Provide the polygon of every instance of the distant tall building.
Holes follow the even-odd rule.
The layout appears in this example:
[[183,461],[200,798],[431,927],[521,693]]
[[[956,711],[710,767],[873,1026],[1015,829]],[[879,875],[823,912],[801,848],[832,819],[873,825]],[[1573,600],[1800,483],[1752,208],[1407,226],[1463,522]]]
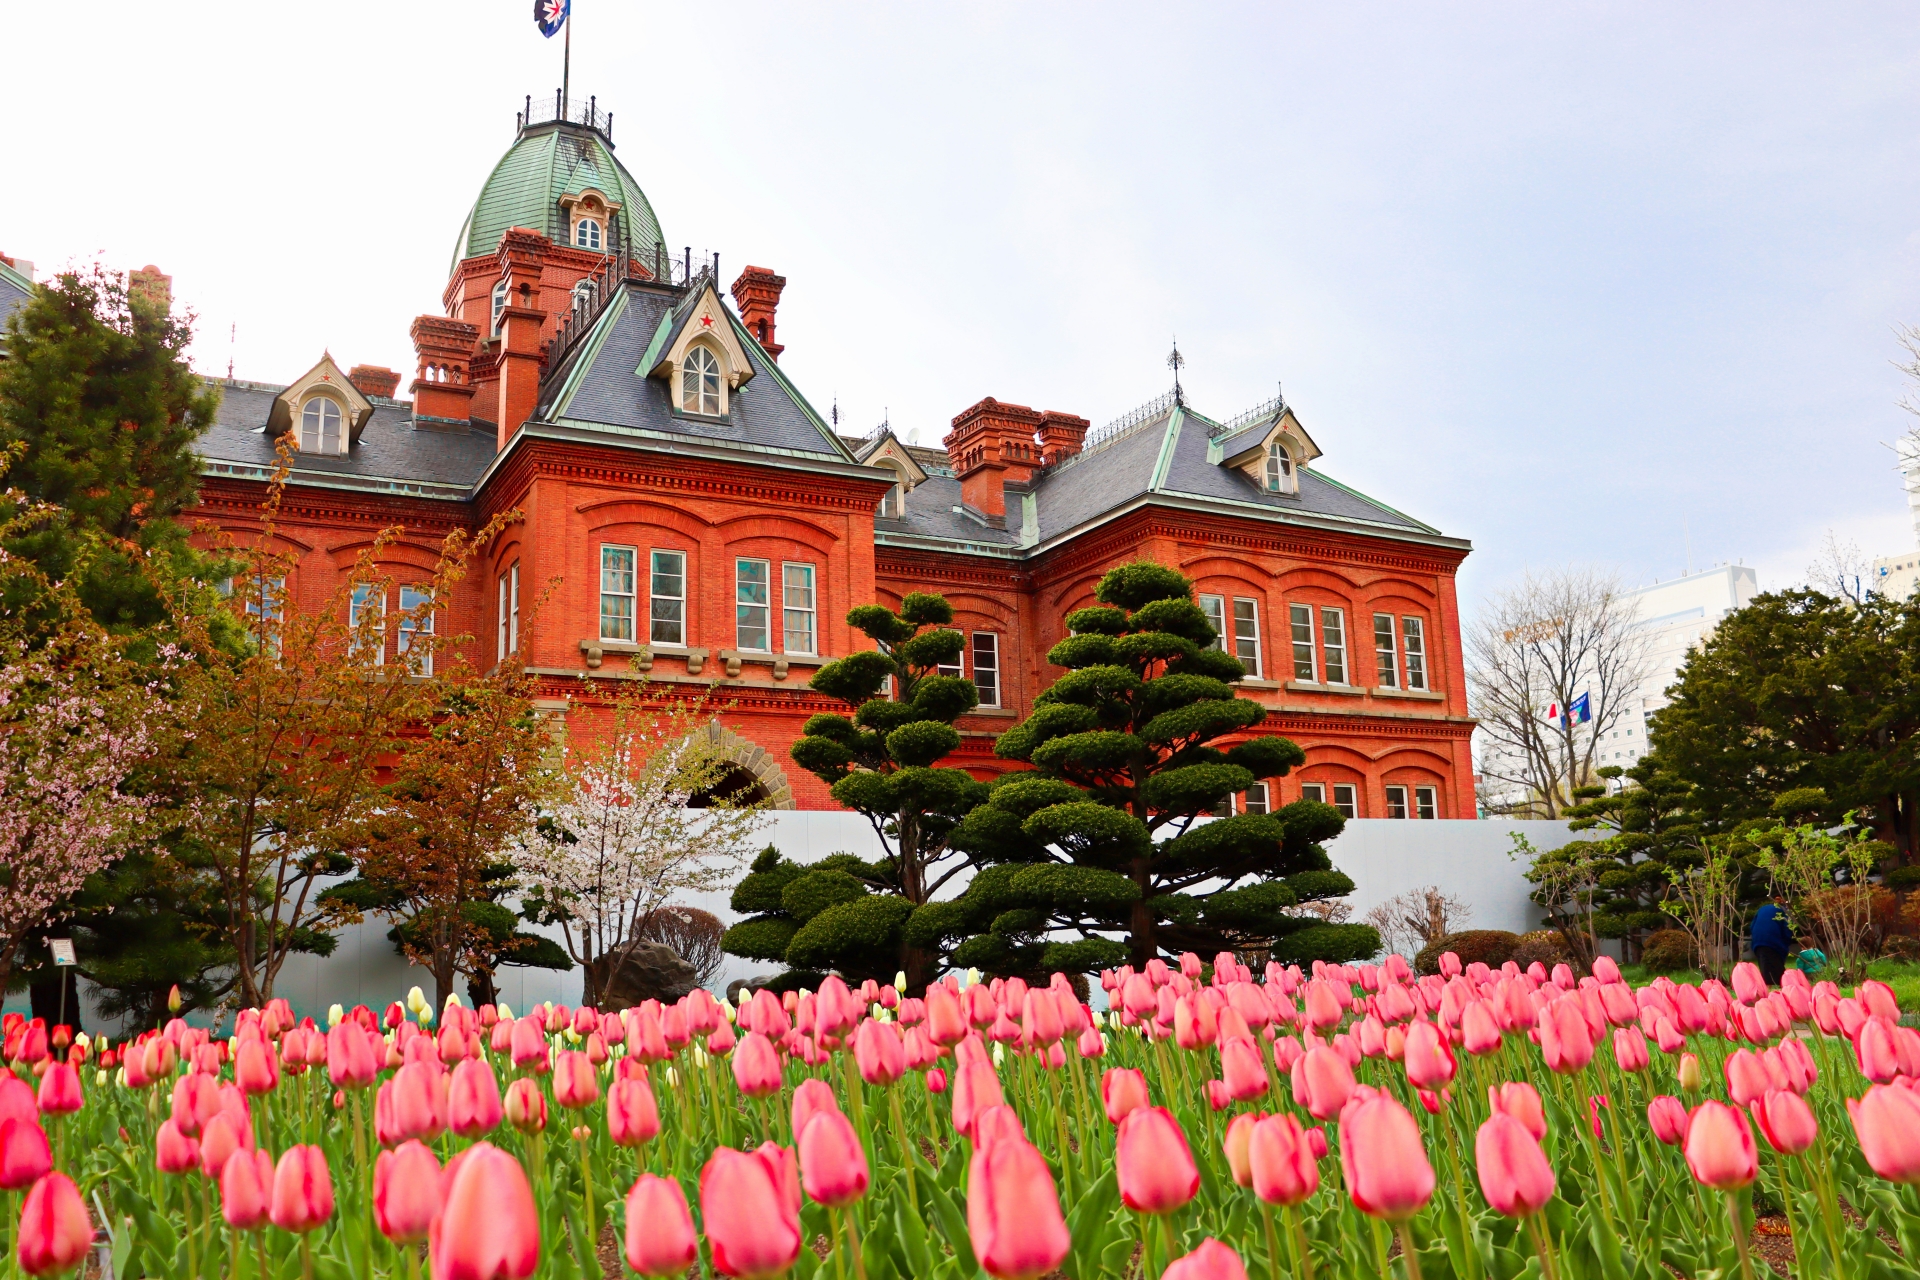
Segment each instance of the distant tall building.
[[1638,603],[1638,625],[1652,634],[1650,673],[1627,703],[1638,710],[1607,736],[1596,755],[1600,764],[1626,767],[1644,755],[1647,747],[1647,718],[1667,702],[1666,689],[1675,681],[1690,649],[1710,635],[1725,615],[1746,605],[1758,591],[1755,569],[1738,564],[1721,566],[1629,592],[1626,598]]
[[[1903,599],[1913,595],[1920,586],[1920,548],[1878,557],[1873,563],[1871,589],[1882,596]],[[1920,435],[1910,433],[1895,443],[1913,522],[1915,549],[1920,547]]]

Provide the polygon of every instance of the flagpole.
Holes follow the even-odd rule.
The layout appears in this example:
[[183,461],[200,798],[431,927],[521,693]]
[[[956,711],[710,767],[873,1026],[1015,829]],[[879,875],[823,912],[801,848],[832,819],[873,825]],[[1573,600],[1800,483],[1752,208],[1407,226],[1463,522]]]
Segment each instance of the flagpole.
[[562,116],[564,121],[570,110],[570,43],[572,10],[570,2],[564,22],[565,27],[563,45],[563,73]]

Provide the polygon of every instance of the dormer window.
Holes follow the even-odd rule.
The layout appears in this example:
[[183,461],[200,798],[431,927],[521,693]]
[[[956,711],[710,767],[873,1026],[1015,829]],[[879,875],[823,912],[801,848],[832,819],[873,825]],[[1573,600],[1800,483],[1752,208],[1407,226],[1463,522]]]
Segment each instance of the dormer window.
[[299,445],[303,452],[327,454],[339,454],[344,452],[342,431],[343,415],[337,402],[328,396],[316,395],[306,400],[302,409]]
[[1265,464],[1265,487],[1270,493],[1291,493],[1296,491],[1296,481],[1293,461],[1284,445],[1276,441],[1268,445]]
[[493,286],[491,297],[491,308],[490,331],[492,335],[498,336],[501,318],[507,304],[509,289],[508,282],[504,277]]
[[602,230],[600,222],[595,219],[583,217],[576,222],[574,230],[574,242],[576,247],[597,251],[602,248]]
[[876,517],[897,519],[904,517],[904,495],[905,489],[904,478],[899,468],[883,463],[895,476],[895,481],[883,496],[876,508]]
[[681,407],[686,412],[718,417],[722,413],[721,396],[721,365],[713,352],[703,345],[695,345],[688,350],[681,368]]

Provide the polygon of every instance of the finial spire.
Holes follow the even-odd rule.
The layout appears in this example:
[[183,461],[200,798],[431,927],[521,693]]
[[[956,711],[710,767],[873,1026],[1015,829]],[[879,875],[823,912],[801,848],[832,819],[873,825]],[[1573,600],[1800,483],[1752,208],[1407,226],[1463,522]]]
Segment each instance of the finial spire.
[[1174,391],[1176,404],[1184,404],[1180,380],[1180,371],[1184,366],[1186,362],[1183,356],[1178,351],[1176,334],[1173,341],[1172,351],[1166,362],[1168,367],[1174,372]]

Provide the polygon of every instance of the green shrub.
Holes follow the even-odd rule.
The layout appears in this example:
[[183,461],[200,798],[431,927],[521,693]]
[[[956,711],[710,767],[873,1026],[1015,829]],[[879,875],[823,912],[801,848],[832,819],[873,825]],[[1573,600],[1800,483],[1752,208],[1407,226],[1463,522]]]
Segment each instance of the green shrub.
[[1511,957],[1514,962],[1524,969],[1537,962],[1550,970],[1558,963],[1571,963],[1571,954],[1562,935],[1557,930],[1541,929],[1521,935]]
[[1698,954],[1693,938],[1684,930],[1668,929],[1656,932],[1648,938],[1642,949],[1642,963],[1653,973],[1672,973],[1695,969],[1698,965]]
[[1894,868],[1885,875],[1885,883],[1887,887],[1897,890],[1908,890],[1920,888],[1920,866],[1909,865]]

